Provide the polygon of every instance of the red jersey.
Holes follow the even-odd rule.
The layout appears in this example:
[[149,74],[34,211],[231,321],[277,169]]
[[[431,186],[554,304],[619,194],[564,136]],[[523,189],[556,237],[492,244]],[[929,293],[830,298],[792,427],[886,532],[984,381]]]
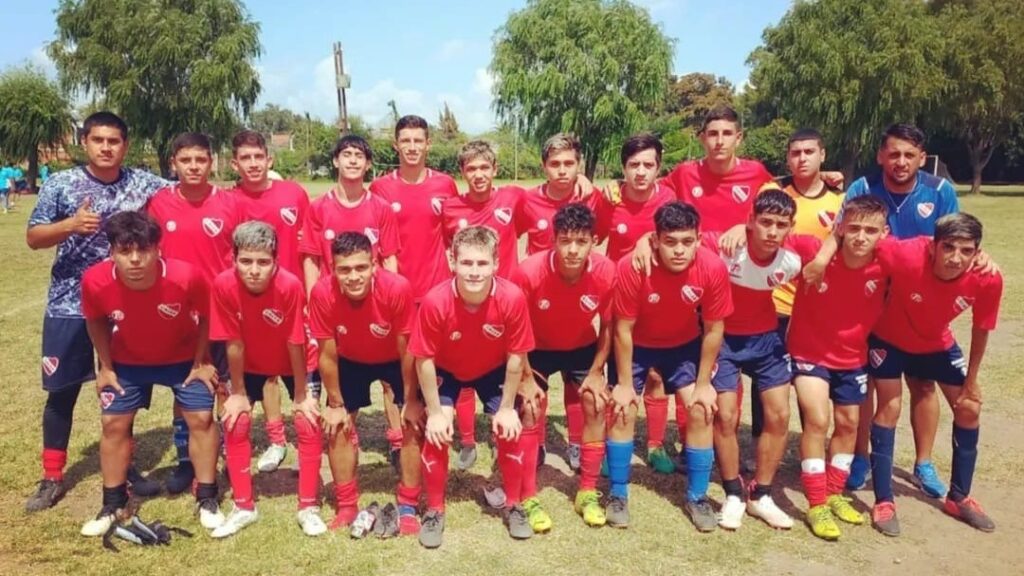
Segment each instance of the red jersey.
[[956,342],[950,328],[951,322],[969,308],[973,308],[972,317],[974,329],[995,330],[1003,286],[1002,275],[984,275],[971,270],[952,281],[942,281],[934,275],[929,250],[932,240],[924,237],[894,242],[892,280],[887,304],[874,332],[881,339],[909,353],[928,353],[946,350]]
[[432,287],[450,278],[451,274],[445,251],[444,234],[442,223],[442,206],[447,199],[458,196],[458,190],[454,180],[446,174],[428,169],[424,181],[417,184],[407,183],[400,178],[397,169],[373,181],[370,186],[370,190],[388,203],[393,211],[397,224],[401,249],[398,255],[399,272],[411,281],[414,298],[417,303]]
[[611,260],[615,261],[632,252],[637,242],[642,236],[655,230],[654,215],[659,207],[675,200],[672,191],[657,184],[651,196],[644,202],[636,202],[620,195],[617,187],[611,188],[614,198],[610,200],[602,195],[597,200],[597,230],[599,238],[608,238],[606,254]]
[[209,310],[209,294],[207,285],[194,267],[183,261],[161,259],[158,263],[160,273],[155,284],[146,290],[132,290],[118,279],[113,260],[104,260],[94,265],[85,272],[82,279],[82,305],[84,317],[88,320],[107,318],[113,327],[111,338],[111,359],[120,364],[149,366],[173,364],[192,360],[196,355],[198,340],[197,317],[207,317]]
[[714,174],[707,166],[704,160],[694,160],[681,163],[661,182],[674,190],[678,199],[694,206],[700,215],[702,231],[723,232],[736,225],[746,221],[751,212],[755,196],[767,185],[776,187],[770,174],[762,164],[755,160],[737,158],[733,170],[724,175]]
[[293,375],[287,344],[306,345],[303,317],[303,309],[305,301],[302,283],[296,276],[285,270],[279,269],[264,292],[258,295],[251,293],[240,280],[235,270],[227,270],[216,278],[212,287],[211,304],[210,340],[217,341],[241,340],[244,345],[244,372],[266,376]]
[[418,358],[433,358],[437,367],[450,373],[461,382],[470,382],[505,365],[509,354],[526,354],[534,349],[535,343],[526,301],[522,292],[514,283],[495,277],[490,295],[480,306],[472,310],[468,309],[457,293],[456,280],[437,286],[428,293],[421,303],[409,345],[410,352]]
[[527,300],[532,326],[538,350],[574,350],[595,343],[597,336],[594,325],[594,316],[599,316],[602,322],[607,323],[611,318],[611,299],[615,273],[615,264],[604,256],[591,252],[586,270],[574,284],[570,284],[561,278],[556,268],[556,254],[552,249],[528,257],[514,270],[511,278],[522,290]]
[[209,286],[222,271],[232,267],[233,255],[232,233],[243,220],[241,209],[235,195],[214,187],[206,198],[198,202],[190,202],[181,195],[177,186],[170,186],[161,189],[151,198],[146,206],[146,212],[155,219],[162,229],[160,248],[162,257],[185,261],[194,266]]
[[598,200],[602,195],[596,191],[586,198],[581,198],[575,192],[560,200],[553,200],[547,193],[547,185],[543,184],[525,192],[517,216],[517,230],[528,235],[527,254],[531,255],[552,248],[554,244],[553,220],[556,213],[560,208],[570,203],[576,202],[581,203],[596,212]]
[[310,202],[307,192],[297,183],[289,181],[271,180],[269,188],[263,192],[251,193],[239,187],[232,190],[242,206],[243,220],[257,220],[265,222],[273,226],[277,234],[278,258],[279,265],[299,278],[304,277],[299,254],[299,241]]
[[397,337],[411,333],[414,315],[414,308],[410,282],[400,275],[378,268],[373,277],[371,291],[365,300],[352,301],[344,294],[333,275],[322,277],[314,286],[310,296],[309,312],[311,333],[315,338],[322,339],[335,338],[338,355],[352,361],[367,364],[378,364],[399,360]]
[[400,249],[397,225],[390,205],[380,198],[367,191],[358,205],[351,207],[342,206],[335,189],[331,189],[328,193],[312,202],[305,223],[299,249],[301,253],[319,258],[321,276],[331,275],[333,269],[332,244],[336,237],[345,232],[356,232],[364,234],[370,239],[373,249],[373,257],[379,262],[386,258],[397,255]]
[[717,254],[704,248],[698,248],[695,258],[689,267],[680,273],[669,272],[662,266],[654,266],[649,277],[633,269],[629,256],[620,259],[617,265],[617,277],[614,292],[614,311],[616,318],[636,320],[633,330],[633,345],[649,348],[672,348],[690,342],[699,336],[698,309],[705,323],[724,319],[734,312],[727,269]]
[[494,230],[498,236],[498,264],[497,275],[503,278],[508,278],[512,270],[518,264],[518,233],[516,229],[516,216],[525,191],[517,186],[504,186],[497,188],[493,188],[488,199],[483,202],[474,202],[469,195],[452,197],[445,201],[442,212],[446,244],[450,246],[455,234],[460,230],[469,226],[486,226]]

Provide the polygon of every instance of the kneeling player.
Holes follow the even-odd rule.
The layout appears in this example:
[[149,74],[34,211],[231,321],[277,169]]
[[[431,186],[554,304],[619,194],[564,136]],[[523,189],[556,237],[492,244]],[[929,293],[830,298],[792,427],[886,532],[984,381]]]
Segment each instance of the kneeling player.
[[111,217],[104,228],[109,239],[111,259],[96,264],[85,272],[82,279],[83,311],[99,362],[96,385],[102,413],[101,466],[103,481],[103,501],[100,513],[81,528],[84,536],[104,536],[128,500],[126,477],[131,455],[131,432],[136,410],[149,407],[154,383],[170,386],[185,415],[189,430],[189,450],[198,483],[195,491],[202,527],[215,529],[225,522],[217,503],[216,465],[219,434],[213,420],[214,390],[217,379],[215,369],[207,363],[209,291],[196,270],[184,262],[159,258],[160,228],[152,218],[139,212],[121,212]]
[[[414,314],[411,286],[405,278],[375,265],[371,240],[361,233],[343,232],[332,243],[332,273],[321,278],[312,289],[309,306],[311,331],[319,343],[321,373],[327,398],[324,420],[328,436],[328,457],[335,484],[337,512],[331,529],[352,524],[358,513],[358,487],[356,474],[358,451],[355,435],[358,410],[371,405],[370,384],[379,380],[394,390],[396,404],[402,407],[404,399],[416,400],[404,393],[416,385],[413,361],[407,350]],[[385,519],[385,535],[414,534],[420,530],[416,511],[420,492],[419,471],[419,439],[411,427],[419,425],[421,410],[416,406],[409,406],[400,452],[400,481],[397,492],[398,519]]]
[[224,404],[224,416],[226,457],[235,508],[223,525],[211,533],[216,539],[233,535],[257,519],[250,469],[252,450],[250,435],[252,403],[262,401],[266,381],[281,377],[294,403],[299,465],[298,499],[299,503],[298,521],[307,535],[315,536],[327,531],[316,507],[322,446],[318,409],[318,388],[309,385],[306,376],[306,339],[303,321],[304,292],[300,279],[277,265],[277,238],[273,227],[261,221],[251,221],[238,226],[233,235],[234,268],[218,275],[212,289],[211,340],[226,342],[226,356],[232,383],[231,394]]

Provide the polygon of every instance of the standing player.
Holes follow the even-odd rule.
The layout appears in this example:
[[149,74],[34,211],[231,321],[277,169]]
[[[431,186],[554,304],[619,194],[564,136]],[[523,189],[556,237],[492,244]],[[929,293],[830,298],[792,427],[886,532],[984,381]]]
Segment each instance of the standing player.
[[[714,459],[712,422],[718,409],[711,375],[723,341],[724,320],[733,310],[727,267],[716,254],[700,247],[700,217],[692,206],[674,201],[659,208],[655,214],[654,252],[656,263],[649,276],[633,268],[630,258],[625,256],[618,262],[614,301],[615,328],[614,339],[616,384],[611,393],[614,421],[608,433],[607,456],[611,494],[607,514],[607,522],[614,527],[627,527],[630,520],[627,503],[637,399],[650,370],[658,371],[666,391],[690,409],[686,439],[688,484],[686,510],[699,531],[714,531],[717,519],[706,494]],[[703,338],[697,311],[703,324]]]
[[293,401],[295,427],[297,432],[299,470],[297,519],[305,534],[315,536],[326,532],[326,527],[319,517],[317,503],[322,446],[318,407],[319,389],[308,385],[306,375],[306,337],[303,319],[305,293],[301,280],[277,266],[276,234],[270,224],[251,220],[239,226],[232,236],[234,267],[217,276],[212,287],[210,339],[225,343],[231,381],[231,394],[225,402],[223,415],[227,463],[235,507],[222,526],[214,530],[211,535],[216,538],[231,536],[257,519],[250,469],[252,450],[250,435],[252,402],[261,401],[267,379],[281,377]]
[[[28,222],[26,241],[31,249],[41,249],[57,246],[43,322],[42,353],[42,385],[48,396],[43,412],[43,478],[26,504],[26,511],[33,512],[52,507],[64,494],[63,476],[75,407],[82,383],[95,378],[93,348],[81,310],[81,276],[87,268],[109,256],[109,243],[100,226],[113,214],[123,210],[138,210],[166,182],[151,174],[122,167],[128,144],[128,128],[122,119],[109,112],[96,112],[85,119],[81,134],[81,143],[89,160],[86,166],[73,168],[53,175],[44,185]],[[143,480],[131,467],[130,476],[134,481]]]
[[[565,389],[572,388],[577,399],[582,395],[586,410],[579,425],[582,443],[580,488],[575,499],[575,508],[589,526],[602,526],[607,522],[595,487],[605,449],[605,421],[603,409],[607,383],[603,372],[611,347],[611,293],[615,271],[614,262],[592,251],[596,242],[594,213],[583,204],[571,203],[559,208],[552,219],[555,247],[530,256],[514,270],[512,279],[523,291],[527,300],[537,348],[528,355],[529,368],[538,374],[541,388],[547,391],[549,377],[560,372]],[[536,533],[550,530],[551,520],[533,493],[523,493],[523,504],[530,524]],[[545,434],[545,419],[542,409],[538,434]],[[595,317],[599,318],[598,330],[593,329]]]
[[160,227],[150,216],[132,211],[115,214],[104,224],[112,258],[90,267],[82,277],[82,312],[100,364],[95,384],[102,414],[101,465],[103,480],[103,499],[100,513],[81,527],[83,536],[103,536],[128,502],[127,473],[131,456],[131,429],[137,409],[149,407],[155,383],[171,387],[188,423],[190,456],[196,475],[195,495],[202,526],[216,530],[225,520],[217,505],[216,463],[219,432],[213,420],[214,388],[217,382],[216,368],[206,363],[209,325],[209,294],[207,285],[191,265],[180,261],[161,259],[159,251]]

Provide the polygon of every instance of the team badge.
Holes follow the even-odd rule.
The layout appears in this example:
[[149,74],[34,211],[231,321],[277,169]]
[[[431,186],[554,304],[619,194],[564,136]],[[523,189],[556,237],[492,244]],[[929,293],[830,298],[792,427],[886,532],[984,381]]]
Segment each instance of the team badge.
[[749,186],[734,185],[732,188],[732,196],[734,200],[738,203],[743,203],[749,198],[750,194],[750,190]]
[[342,325],[338,325],[336,328],[336,332],[340,335],[347,335],[347,330],[346,326]]
[[542,231],[547,230],[547,229],[549,225],[548,221],[545,219],[540,219],[537,224],[537,228]]
[[512,218],[512,210],[508,208],[499,208],[494,210],[494,215],[496,220],[503,225],[507,225],[511,222]]
[[118,309],[114,309],[110,314],[109,319],[114,322],[118,322],[123,321],[124,317],[124,312]]
[[263,310],[262,315],[263,319],[271,325],[274,326],[280,326],[284,319],[282,311],[268,308]]
[[590,313],[594,312],[597,308],[599,304],[598,297],[595,295],[585,294],[580,297],[580,305],[583,311]]
[[660,300],[660,295],[657,293],[651,293],[648,297],[647,299],[648,303],[653,304],[657,304]]
[[623,235],[627,233],[628,228],[626,224],[624,223],[619,223],[616,227],[616,232],[621,235]]
[[174,220],[170,220],[166,222],[165,227],[168,232],[173,232],[176,230],[177,226],[175,221]]
[[689,285],[684,285],[681,289],[681,294],[684,299],[692,304],[696,304],[700,301],[703,294],[703,288]]
[[921,294],[915,292],[910,295],[911,302],[912,301],[916,303],[920,303],[923,302],[923,298]]
[[468,220],[464,218],[458,220],[458,228],[461,229],[468,227]]
[[801,372],[805,373],[809,373],[813,371],[815,367],[815,364],[800,362],[796,362],[795,365],[797,369]]
[[933,214],[934,210],[934,203],[928,202],[925,202],[917,204],[917,211],[919,215],[923,218],[927,218]]
[[391,330],[391,325],[388,323],[371,323],[369,327],[371,332],[375,337],[380,338],[386,338],[390,334]]
[[869,351],[869,358],[873,367],[877,368],[883,364],[886,359],[887,355],[887,350],[875,348]]
[[497,340],[503,336],[505,330],[505,326],[500,324],[483,324],[482,329],[484,335],[491,339]]
[[211,237],[217,237],[223,229],[223,220],[207,217],[202,219],[202,228],[207,235]]
[[537,304],[538,308],[541,310],[547,310],[549,309],[551,304],[549,300],[545,299],[540,299]]
[[279,214],[283,222],[289,226],[294,226],[297,221],[297,209],[293,207],[284,207],[280,209]]
[[837,214],[835,212],[824,210],[818,211],[818,219],[820,224],[825,228],[830,228],[834,225]]
[[106,409],[110,407],[113,403],[115,399],[115,393],[113,392],[104,390],[100,394],[100,401],[101,409]]
[[871,279],[873,280],[869,280],[865,283],[864,290],[866,297],[871,297],[876,292],[878,285],[878,281]]
[[379,240],[379,229],[367,227],[364,229],[364,233],[369,239],[372,245],[376,245]]
[[703,196],[703,190],[701,186],[696,186],[691,190],[691,194],[693,198],[699,198]]
[[818,288],[818,292],[820,293],[824,293],[828,291],[829,287],[827,283],[823,281],[819,284]]
[[46,356],[42,358],[42,368],[44,372],[47,376],[53,376],[58,369],[59,365],[59,358],[55,356]]
[[430,201],[431,209],[435,215],[440,216],[441,214],[443,203],[443,197],[432,197]]
[[779,286],[785,283],[787,279],[785,271],[781,269],[777,269],[771,273],[771,275],[767,278],[767,282],[768,286],[773,287]]
[[335,237],[335,232],[331,229],[325,229],[324,233],[323,234],[325,239],[329,241],[332,241]]
[[175,303],[169,304],[163,303],[158,305],[157,309],[160,316],[168,320],[173,319],[180,313],[181,305],[180,303]]
[[401,203],[400,203],[396,201],[391,204],[391,207],[394,213],[398,213],[401,211],[402,207]]
[[959,312],[963,312],[972,306],[973,302],[973,298],[969,298],[962,296],[958,296],[955,301],[956,308]]

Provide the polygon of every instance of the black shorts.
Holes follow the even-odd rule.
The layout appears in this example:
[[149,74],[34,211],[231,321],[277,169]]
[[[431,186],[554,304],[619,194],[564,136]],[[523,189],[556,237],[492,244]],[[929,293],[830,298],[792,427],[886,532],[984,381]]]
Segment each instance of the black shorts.
[[529,362],[533,370],[543,376],[537,379],[544,391],[548,391],[548,379],[556,373],[561,372],[564,384],[572,384],[578,386],[584,381],[592,365],[597,349],[596,343],[572,350],[534,350],[528,354]]
[[42,336],[42,388],[49,392],[54,392],[95,379],[95,369],[94,350],[86,328],[86,321],[82,318],[65,318],[44,316]]
[[338,361],[338,368],[341,393],[347,410],[351,411],[370,406],[371,402],[370,388],[372,383],[378,380],[389,384],[393,390],[396,404],[401,407],[404,403],[404,389],[400,362],[396,361],[374,364],[368,364],[352,361],[339,356]]
[[[244,384],[246,394],[250,402],[262,402],[264,399],[264,387],[268,379],[277,377],[250,373],[244,373]],[[307,374],[307,391],[315,398],[320,398],[321,384],[318,372]],[[280,376],[281,381],[283,382],[290,398],[293,402],[295,398],[295,389],[294,378],[291,376]]]
[[503,363],[500,367],[470,381],[461,381],[443,369],[437,368],[438,390],[441,406],[454,406],[462,388],[469,387],[475,389],[484,406],[484,413],[491,415],[495,414],[500,407],[506,371],[506,367]]

